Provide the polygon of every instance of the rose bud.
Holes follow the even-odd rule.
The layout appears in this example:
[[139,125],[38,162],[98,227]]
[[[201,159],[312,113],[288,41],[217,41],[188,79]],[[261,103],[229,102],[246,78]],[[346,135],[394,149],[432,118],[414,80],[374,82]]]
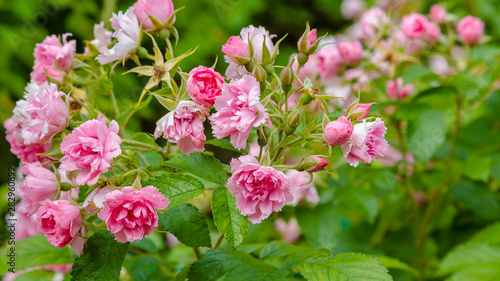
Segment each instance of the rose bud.
[[468,44],[472,44],[479,43],[480,39],[484,36],[484,23],[478,18],[470,16],[466,16],[458,22],[456,29],[462,41]]
[[344,116],[340,116],[338,119],[327,124],[323,134],[323,138],[332,146],[338,146],[346,143],[349,139],[353,132],[353,127],[351,122]]

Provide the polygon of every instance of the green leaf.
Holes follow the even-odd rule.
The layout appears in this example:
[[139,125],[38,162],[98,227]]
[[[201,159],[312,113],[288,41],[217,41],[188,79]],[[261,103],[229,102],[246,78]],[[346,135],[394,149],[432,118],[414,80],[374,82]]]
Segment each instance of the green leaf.
[[72,268],[72,280],[84,281],[113,280],[119,280],[121,267],[128,249],[129,243],[121,243],[116,241],[114,235],[107,231],[99,231],[87,240],[87,244],[82,255],[76,258]]
[[245,238],[248,231],[248,217],[241,214],[240,210],[236,209],[236,200],[226,187],[219,187],[214,192],[212,196],[212,210],[215,224],[218,230],[224,235],[231,247],[236,248],[242,243]]
[[219,147],[224,149],[229,150],[236,152],[243,153],[248,152],[248,149],[244,149],[240,150],[241,149],[236,149],[230,142],[230,140],[225,138],[221,139],[217,139],[215,138],[206,141],[203,143]]
[[446,125],[442,114],[438,111],[434,109],[428,109],[419,112],[417,117],[413,120],[412,119],[409,126],[408,141],[408,147],[413,154],[416,161],[422,162],[426,162],[431,159],[431,158],[445,141],[446,131]]
[[134,246],[141,249],[154,253],[158,252],[158,250],[156,246],[152,240],[146,237],[145,237],[139,241],[136,242],[136,241],[131,242],[130,246]]
[[438,274],[442,275],[457,272],[464,269],[490,265],[497,268],[500,263],[500,245],[495,245],[488,243],[467,243],[458,246],[448,253],[440,264]]
[[303,233],[312,246],[331,249],[335,246],[338,246],[338,236],[341,230],[342,217],[334,205],[328,204],[330,205],[322,205],[318,206],[314,209],[304,208],[296,208],[296,214],[299,225]]
[[169,208],[172,208],[181,204],[187,201],[196,197],[204,191],[205,189],[202,183],[197,179],[187,175],[166,173],[162,173],[155,176],[145,181],[141,186],[147,186],[151,185],[159,189],[162,194],[170,200]]
[[159,214],[159,225],[157,229],[171,232],[173,234],[179,239],[179,241],[190,247],[198,247],[202,246],[207,247],[211,247],[210,233],[209,232],[208,225],[202,213],[200,213],[196,207],[188,203],[185,203],[170,209],[163,214]]
[[498,222],[488,226],[477,233],[468,241],[472,242],[487,242],[500,244],[500,222]]
[[381,262],[383,266],[389,269],[396,269],[405,271],[410,273],[415,276],[419,276],[419,272],[416,269],[405,263],[396,258],[392,258],[387,256],[372,255],[368,255],[376,258]]
[[162,280],[166,280],[165,276],[161,276],[161,266],[165,266],[165,262],[155,257],[148,256],[144,256],[137,259],[131,264],[130,269],[130,275],[134,281],[143,281]]
[[206,154],[200,152],[196,152],[189,155],[184,154],[180,154],[174,158],[164,162],[164,165],[183,170],[196,176],[211,182],[216,183],[221,185],[225,185],[227,178],[227,174],[219,160],[217,160],[214,156]]
[[344,254],[330,255],[323,255],[310,258],[306,261],[299,263],[295,265],[299,272],[303,275],[310,281],[334,280],[365,281],[371,281],[378,280],[382,281],[389,280],[393,280],[388,271],[376,258],[357,253],[342,253]]
[[451,190],[451,194],[460,201],[482,218],[489,219],[495,219],[499,217],[500,213],[500,205],[498,201],[495,193],[490,190],[487,187],[471,182],[460,181]]
[[21,274],[14,279],[16,281],[34,281],[32,280],[41,281],[52,281],[54,277],[55,273],[54,271],[44,270],[32,270],[34,271],[29,271]]
[[491,159],[477,158],[470,158],[466,163],[463,168],[463,173],[469,178],[473,180],[481,181],[487,183],[489,179],[490,175],[491,165]]
[[354,188],[350,187],[341,189],[337,194],[337,200],[342,201],[342,204],[345,204],[351,206],[360,211],[364,218],[370,223],[374,223],[376,217],[378,213],[378,200],[376,196],[369,190],[362,188]]
[[196,281],[217,280],[224,276],[224,281],[235,281],[239,280],[252,281],[274,281],[288,280],[287,272],[281,271],[275,267],[267,264],[245,253],[238,251],[232,251],[222,248],[206,251],[197,261],[192,264],[187,278],[191,281]]
[[304,260],[309,258],[313,256],[322,255],[326,255],[332,253],[326,249],[322,249],[305,247],[301,247],[290,244],[283,241],[273,241],[263,247],[260,253],[260,259],[286,258],[281,264],[280,268],[286,267]]
[[16,269],[18,271],[32,267],[44,265],[63,265],[72,263],[76,256],[69,247],[60,248],[56,248],[48,242],[45,236],[41,235],[29,237],[16,243]]

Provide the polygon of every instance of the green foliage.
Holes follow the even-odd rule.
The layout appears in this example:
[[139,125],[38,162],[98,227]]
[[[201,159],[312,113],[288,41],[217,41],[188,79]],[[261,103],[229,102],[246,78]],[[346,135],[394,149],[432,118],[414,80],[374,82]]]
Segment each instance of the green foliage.
[[430,108],[425,108],[415,113],[416,118],[411,120],[408,136],[408,147],[413,154],[416,161],[423,162],[427,162],[438,150],[445,141],[446,129],[445,121],[442,114],[437,110]]
[[62,248],[56,248],[48,243],[46,236],[40,235],[36,236],[28,237],[16,243],[16,270],[21,270],[37,266],[46,265],[63,265],[72,263],[76,256],[69,246]]
[[162,173],[150,178],[143,183],[143,186],[148,186],[150,185],[158,188],[161,193],[170,200],[169,208],[172,208],[181,204],[189,200],[194,198],[202,193],[205,189],[203,185],[200,181],[193,177],[187,175],[166,173]]
[[164,163],[167,166],[180,169],[185,171],[196,176],[206,180],[220,185],[225,185],[227,178],[227,174],[224,170],[221,163],[214,156],[206,154],[200,152],[196,152],[189,155],[182,154],[178,154],[175,158],[169,160]]
[[244,240],[247,234],[249,221],[247,216],[243,216],[240,211],[236,207],[236,201],[235,199],[226,187],[222,186],[215,190],[212,196],[212,210],[215,224],[220,232],[223,234],[232,248],[237,248]]
[[162,214],[159,214],[159,225],[157,229],[171,232],[173,234],[183,243],[188,246],[195,247],[203,246],[207,247],[211,247],[210,233],[209,232],[208,225],[203,215],[198,210],[196,207],[188,203],[184,203],[180,205],[172,208]]
[[129,243],[121,243],[116,241],[114,235],[107,231],[101,231],[96,233],[87,240],[87,244],[82,255],[75,259],[71,272],[72,280],[91,280],[95,281],[102,280],[119,280],[120,272],[122,264],[128,249]]

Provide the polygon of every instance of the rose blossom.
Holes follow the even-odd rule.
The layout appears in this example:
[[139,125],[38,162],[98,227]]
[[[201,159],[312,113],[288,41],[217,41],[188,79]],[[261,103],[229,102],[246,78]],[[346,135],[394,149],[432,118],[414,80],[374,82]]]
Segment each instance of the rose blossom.
[[441,77],[445,77],[449,75],[450,74],[452,70],[447,60],[444,56],[438,55],[433,55],[429,56],[429,67],[432,72],[437,74],[441,76]]
[[295,170],[286,170],[286,175],[289,180],[290,184],[290,188],[293,198],[294,199],[285,205],[295,206],[304,199],[313,205],[316,205],[320,200],[318,193],[313,181],[313,176],[306,172],[302,172]]
[[209,113],[207,109],[202,106],[196,104],[192,101],[184,100],[185,101],[180,101],[176,109],[170,112],[156,122],[157,126],[154,133],[155,138],[159,137],[163,134],[164,138],[174,143],[177,143],[182,153],[189,154],[195,151],[204,151],[204,145],[203,143],[206,139],[203,127],[203,123]]
[[336,120],[328,123],[324,130],[323,137],[330,145],[334,146],[338,146],[343,144],[347,142],[351,136],[353,132],[353,127],[351,122],[345,116],[341,116]]
[[435,23],[429,22],[428,23],[426,29],[426,33],[427,37],[431,43],[437,42],[441,34],[441,30],[440,29]]
[[391,80],[387,82],[386,87],[386,91],[389,97],[393,100],[399,99],[403,99],[408,96],[413,92],[413,86],[414,85],[410,84],[403,86],[403,80],[400,76],[395,80]]
[[[139,0],[133,5],[135,14],[138,20],[143,26],[145,30],[151,30],[155,29],[154,25],[149,18],[149,15],[157,19],[161,24],[165,24],[174,12],[174,6],[171,0]],[[175,21],[175,16],[172,23],[172,25]]]
[[350,165],[356,167],[360,161],[366,163],[370,163],[373,159],[384,155],[388,147],[388,142],[384,139],[387,129],[384,123],[380,118],[376,118],[376,120],[372,122],[367,122],[363,119],[363,123],[354,124],[354,129],[349,141],[341,146],[344,157]]
[[354,41],[350,42],[340,42],[338,45],[338,49],[342,58],[343,62],[348,65],[351,65],[356,63],[360,61],[363,57],[363,48],[360,42],[358,41]]
[[212,106],[215,102],[216,97],[220,95],[223,86],[225,82],[223,77],[217,72],[212,69],[202,66],[200,66],[193,69],[189,72],[189,77],[187,81],[187,90],[189,95],[194,101],[200,105],[205,106]]
[[446,21],[446,17],[447,15],[445,10],[440,5],[436,4],[434,4],[430,9],[430,14],[429,16],[431,20],[437,23],[442,23]]
[[361,16],[365,8],[365,4],[364,0],[343,0],[341,4],[341,13],[345,19],[355,19]]
[[216,138],[223,138],[229,135],[233,146],[240,149],[246,148],[246,143],[247,139],[250,134],[253,127],[257,127],[266,122],[269,118],[265,108],[260,102],[260,85],[253,76],[245,75],[241,79],[233,80],[228,84],[223,85],[222,94],[216,98],[215,105],[216,113],[209,117],[213,128],[213,133]]
[[363,34],[367,37],[372,37],[376,35],[379,31],[381,29],[382,25],[388,23],[388,18],[385,11],[378,7],[374,7],[364,12],[360,19],[360,23]]
[[121,190],[116,190],[106,195],[103,209],[99,212],[98,217],[106,222],[108,230],[114,234],[116,241],[124,243],[128,241],[140,241],[144,236],[149,235],[158,228],[158,216],[155,209],[163,210],[167,208],[169,204],[169,200],[162,195],[157,188],[150,186],[137,190],[130,186],[126,186]]
[[24,163],[22,167],[22,173],[26,175],[26,177],[20,185],[21,195],[25,212],[29,215],[35,214],[40,206],[39,202],[48,199],[53,200],[57,193],[58,189],[58,184],[56,175],[51,171],[43,167],[40,163],[36,162],[37,163]]
[[402,19],[401,25],[401,29],[406,36],[410,38],[419,38],[426,34],[426,28],[428,24],[428,20],[427,19],[424,15],[417,13],[412,13],[408,15],[405,15]]
[[288,179],[283,172],[278,171],[271,167],[261,166],[254,156],[246,155],[236,159],[232,159],[231,166],[232,175],[229,179],[227,185],[228,189],[236,199],[236,205],[243,215],[249,216],[250,221],[254,223],[259,223],[271,215],[271,213],[280,211],[286,203],[293,200]]
[[70,33],[66,33],[62,35],[62,45],[59,38],[55,35],[47,36],[42,43],[38,43],[35,48],[34,53],[35,60],[32,73],[30,75],[32,80],[39,85],[47,81],[46,74],[59,80],[61,77],[57,70],[65,72],[69,70],[71,66],[73,58],[73,54],[76,50],[76,40],[67,41],[67,37],[73,35]]
[[27,210],[31,209],[31,206],[25,206],[26,202],[25,200],[21,200],[16,206],[15,210],[16,220],[15,237],[15,241],[17,242],[25,238],[41,234],[44,234],[35,227],[37,223],[36,216],[36,209],[34,215],[28,215],[26,211]]
[[103,46],[99,51],[102,53],[96,58],[102,65],[115,61],[121,60],[129,56],[132,51],[133,51],[138,47],[140,34],[140,26],[136,16],[134,13],[134,7],[130,7],[124,15],[120,10],[117,16],[114,12],[111,19],[110,19],[112,27],[115,31],[112,36],[118,40],[110,50],[107,46]]
[[[102,20],[99,24],[95,24],[93,30],[94,36],[94,40],[90,41],[90,45],[91,44],[98,50],[99,50],[104,47],[107,47],[111,42],[112,34],[113,33],[105,28],[104,27],[104,23]],[[86,46],[85,49],[84,54],[89,54],[89,50]]]
[[359,116],[357,120],[361,120],[363,119],[369,114],[372,104],[360,103],[356,106],[356,107],[352,113],[354,114],[358,113],[363,112],[362,115]]
[[321,81],[325,82],[330,79],[336,77],[342,67],[343,59],[337,47],[332,45],[328,45],[322,48],[318,52],[311,56],[317,57],[317,67]]
[[23,139],[22,141],[20,124],[13,121],[14,118],[9,118],[5,120],[4,125],[6,129],[6,139],[10,145],[10,151],[19,158],[22,162],[26,162],[30,163],[35,162],[43,162],[47,160],[47,158],[39,155],[48,151],[51,146],[51,142],[44,144],[39,144],[25,145]]
[[52,83],[48,84],[38,85],[34,83],[30,83],[26,88],[25,98],[26,102],[24,109],[23,109],[26,119],[21,126],[21,135],[26,145],[37,143],[42,144],[56,133],[62,131],[66,126],[68,115],[68,110],[65,102],[61,97],[67,97],[65,93],[58,91],[57,85]]
[[89,120],[73,130],[73,132],[68,135],[62,140],[61,147],[61,152],[66,155],[60,160],[61,164],[60,168],[67,171],[81,170],[75,180],[77,185],[81,185],[85,184],[92,185],[96,183],[100,174],[106,172],[111,166],[113,159],[121,154],[120,144],[122,139],[118,136],[119,127],[116,121],[111,121],[108,128],[106,124],[106,118],[99,115],[97,119]]
[[78,207],[65,200],[52,201],[48,199],[41,203],[41,206],[36,215],[38,229],[43,232],[50,244],[58,248],[62,248],[69,244],[70,244],[75,253],[80,255],[83,251],[84,242],[81,236],[77,236],[82,226],[83,220]]
[[472,44],[479,43],[480,39],[484,36],[484,24],[481,19],[471,16],[467,16],[462,18],[457,25],[456,29],[462,41],[468,44]]
[[296,218],[292,218],[287,222],[286,222],[282,219],[279,218],[275,220],[274,225],[275,230],[279,232],[282,236],[284,242],[292,243],[296,241],[300,236],[301,235],[301,231],[298,222]]

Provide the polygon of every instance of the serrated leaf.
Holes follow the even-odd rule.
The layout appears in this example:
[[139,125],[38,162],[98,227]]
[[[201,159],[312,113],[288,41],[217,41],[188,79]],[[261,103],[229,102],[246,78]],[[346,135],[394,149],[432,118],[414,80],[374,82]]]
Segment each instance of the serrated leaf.
[[398,259],[389,257],[388,256],[370,255],[371,256],[376,258],[381,262],[383,266],[389,269],[397,269],[409,272],[415,276],[419,276],[419,272],[414,268]]
[[238,251],[232,251],[222,248],[206,251],[197,261],[192,264],[188,277],[190,281],[198,281],[217,280],[223,276],[225,281],[234,281],[238,280],[253,281],[275,281],[289,280],[286,271],[281,271],[277,268],[267,264],[245,253]]
[[376,258],[370,257],[357,253],[342,253],[344,254],[330,255],[325,255],[309,258],[307,261],[299,263],[295,265],[299,272],[303,275],[310,281],[334,280],[365,281],[373,281],[377,280],[382,281],[386,281],[393,280],[388,271]]
[[177,237],[179,241],[188,246],[193,247],[211,247],[210,233],[209,232],[208,225],[202,213],[200,213],[196,207],[188,203],[185,203],[170,209],[163,214],[159,214],[159,225],[157,229],[171,232],[173,234]]
[[457,272],[464,269],[473,267],[490,265],[498,267],[500,263],[500,245],[496,245],[488,243],[467,243],[458,246],[448,253],[440,264],[438,274],[447,274]]
[[199,152],[196,152],[189,155],[181,154],[163,163],[167,166],[180,169],[206,180],[221,185],[225,185],[227,178],[227,173],[223,168],[221,162],[217,159],[214,156]]
[[281,264],[281,268],[285,267],[289,267],[291,265],[307,259],[313,256],[330,254],[331,250],[306,247],[301,247],[290,244],[283,241],[273,241],[263,247],[260,253],[260,259],[284,258],[284,260]]
[[71,271],[72,280],[84,281],[115,280],[119,280],[121,267],[128,249],[129,243],[121,243],[116,241],[114,235],[107,231],[99,231],[87,240],[87,243],[83,255],[76,258]]
[[228,188],[222,186],[215,190],[212,196],[212,211],[216,227],[224,236],[232,248],[237,248],[244,240],[248,231],[248,217],[241,214],[240,210],[236,209],[236,201],[232,194],[226,189]]
[[45,236],[41,235],[29,237],[16,243],[15,247],[16,249],[16,269],[18,271],[32,267],[44,265],[62,265],[72,263],[76,256],[69,247],[61,248],[56,248],[48,242]]
[[158,174],[152,178],[145,181],[142,185],[147,186],[151,185],[159,189],[162,194],[170,200],[169,208],[172,208],[181,204],[187,201],[196,197],[204,191],[205,189],[202,183],[198,180],[190,176],[181,174],[168,174]]

